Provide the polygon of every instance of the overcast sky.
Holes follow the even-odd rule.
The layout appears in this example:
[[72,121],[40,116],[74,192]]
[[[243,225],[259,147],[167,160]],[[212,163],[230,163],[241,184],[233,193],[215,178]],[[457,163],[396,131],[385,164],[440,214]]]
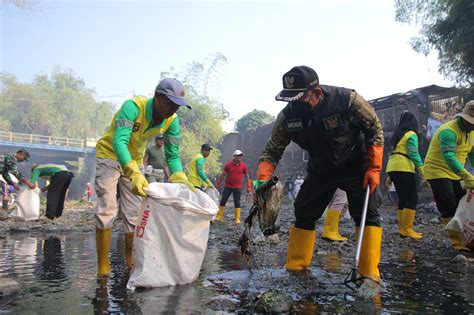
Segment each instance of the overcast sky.
[[409,44],[410,38],[417,34],[417,28],[395,22],[393,0],[235,1],[65,1],[39,1],[33,11],[22,11],[10,5],[1,5],[1,69],[18,77],[19,81],[30,82],[37,73],[50,73],[56,65],[72,69],[85,80],[87,86],[96,89],[98,99],[120,104],[133,94],[149,95],[158,82],[160,73],[173,67],[179,71],[192,61],[203,61],[210,53],[221,52],[227,59],[218,88],[211,91],[212,96],[220,100],[235,120],[256,107],[276,115],[285,105],[273,99],[282,87],[281,75],[296,65],[308,65],[316,70],[322,84],[337,85],[355,89],[368,100],[432,84],[452,86],[439,75],[436,55],[424,56],[413,51]]

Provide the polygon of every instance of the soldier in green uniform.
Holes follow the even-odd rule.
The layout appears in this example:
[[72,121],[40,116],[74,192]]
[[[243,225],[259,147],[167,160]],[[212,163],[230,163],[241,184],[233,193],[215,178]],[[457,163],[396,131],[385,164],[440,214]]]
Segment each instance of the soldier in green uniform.
[[30,188],[34,188],[34,185],[26,178],[23,175],[19,170],[16,163],[19,162],[27,161],[30,156],[28,151],[23,148],[18,150],[15,154],[13,153],[0,154],[0,174],[4,180],[0,180],[0,187],[2,194],[2,207],[0,215],[0,219],[6,219],[8,215],[7,216],[8,201],[10,200],[9,191],[9,186],[11,185],[18,190],[19,188],[18,184],[12,179],[11,175],[15,176],[20,182],[27,184]]
[[259,159],[256,187],[260,185],[271,177],[287,145],[293,141],[309,153],[308,174],[294,203],[296,221],[290,230],[286,266],[287,270],[303,270],[309,267],[311,263],[316,235],[315,228],[315,221],[320,218],[338,187],[346,192],[351,216],[358,227],[360,223],[366,188],[370,183],[370,196],[359,265],[359,273],[378,281],[380,277],[379,267],[382,232],[374,191],[379,184],[382,161],[384,140],[382,126],[374,110],[366,100],[354,90],[335,86],[320,85],[318,76],[313,69],[305,66],[298,66],[283,75],[283,90],[276,96],[276,100],[288,102],[287,106],[279,113],[270,138]]

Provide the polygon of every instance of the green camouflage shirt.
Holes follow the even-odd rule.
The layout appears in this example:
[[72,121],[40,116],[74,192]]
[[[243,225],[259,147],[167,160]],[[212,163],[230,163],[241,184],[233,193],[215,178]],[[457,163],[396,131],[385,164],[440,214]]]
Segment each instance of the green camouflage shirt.
[[23,181],[24,177],[20,171],[18,169],[16,164],[17,160],[15,154],[13,153],[8,153],[4,154],[0,154],[0,173],[6,182],[12,186],[13,182],[10,175],[14,175],[18,180]]
[[[350,103],[349,107],[350,113],[350,118],[352,125],[357,126],[361,130],[365,137],[365,141],[367,146],[375,145],[380,146],[384,146],[384,139],[382,125],[372,106],[361,96],[353,90],[350,96]],[[281,111],[278,116],[272,131],[271,136],[264,150],[260,156],[259,161],[266,161],[270,162],[276,166],[281,158],[286,146],[290,143],[291,139],[286,128],[288,122],[282,111]]]

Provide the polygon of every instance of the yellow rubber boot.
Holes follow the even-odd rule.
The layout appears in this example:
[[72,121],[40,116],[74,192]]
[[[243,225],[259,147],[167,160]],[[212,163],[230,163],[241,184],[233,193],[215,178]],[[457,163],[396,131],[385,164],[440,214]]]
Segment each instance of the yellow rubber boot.
[[333,209],[327,209],[326,215],[324,221],[323,231],[322,238],[331,240],[332,241],[347,241],[347,238],[342,236],[339,232],[339,228],[338,227],[339,225],[340,211]]
[[423,237],[422,233],[419,233],[413,230],[413,225],[416,213],[416,211],[414,210],[405,208],[403,211],[402,221],[404,226],[404,232],[403,236],[409,237],[413,239],[420,239]]
[[125,255],[126,265],[130,270],[133,264],[132,254],[133,242],[134,232],[130,232],[125,234]]
[[[382,228],[374,226],[365,226],[358,267],[359,271],[363,276],[372,278],[373,280],[378,281],[380,280],[380,273],[378,267],[380,260],[381,250]],[[356,228],[356,239],[359,233],[359,228]]]
[[109,256],[108,256],[110,248],[111,238],[112,232],[112,228],[108,228],[104,229],[96,228],[96,246],[98,261],[98,276],[107,275],[110,273],[110,267]]
[[[471,250],[467,247],[463,243],[461,239],[460,233],[456,231],[448,230],[448,233],[450,240],[451,238],[452,246],[455,250],[461,251],[465,251],[470,252]],[[444,225],[447,225],[451,219],[452,218],[443,218],[442,221]]]
[[240,224],[241,223],[240,218],[241,208],[235,208],[235,222],[236,224]]
[[223,215],[224,215],[224,211],[225,207],[223,206],[219,206],[219,211],[217,215],[217,218],[216,218],[218,221],[222,221]]
[[399,209],[398,211],[397,209],[397,221],[399,228],[399,234],[403,236],[406,234],[403,219],[403,209]]
[[286,270],[305,270],[310,266],[313,254],[315,240],[316,238],[316,230],[306,230],[302,229],[292,226],[289,232],[288,250],[287,259],[285,264]]

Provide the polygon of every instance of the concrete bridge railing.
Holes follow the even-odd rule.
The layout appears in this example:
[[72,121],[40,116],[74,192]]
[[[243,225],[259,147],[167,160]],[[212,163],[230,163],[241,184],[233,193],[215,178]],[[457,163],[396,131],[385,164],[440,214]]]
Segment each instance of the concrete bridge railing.
[[63,137],[57,137],[49,136],[34,134],[29,134],[19,133],[0,131],[0,141],[7,141],[20,143],[37,144],[56,146],[62,146],[80,148],[91,148],[95,147],[96,143],[96,139],[87,139],[87,140],[71,138]]

